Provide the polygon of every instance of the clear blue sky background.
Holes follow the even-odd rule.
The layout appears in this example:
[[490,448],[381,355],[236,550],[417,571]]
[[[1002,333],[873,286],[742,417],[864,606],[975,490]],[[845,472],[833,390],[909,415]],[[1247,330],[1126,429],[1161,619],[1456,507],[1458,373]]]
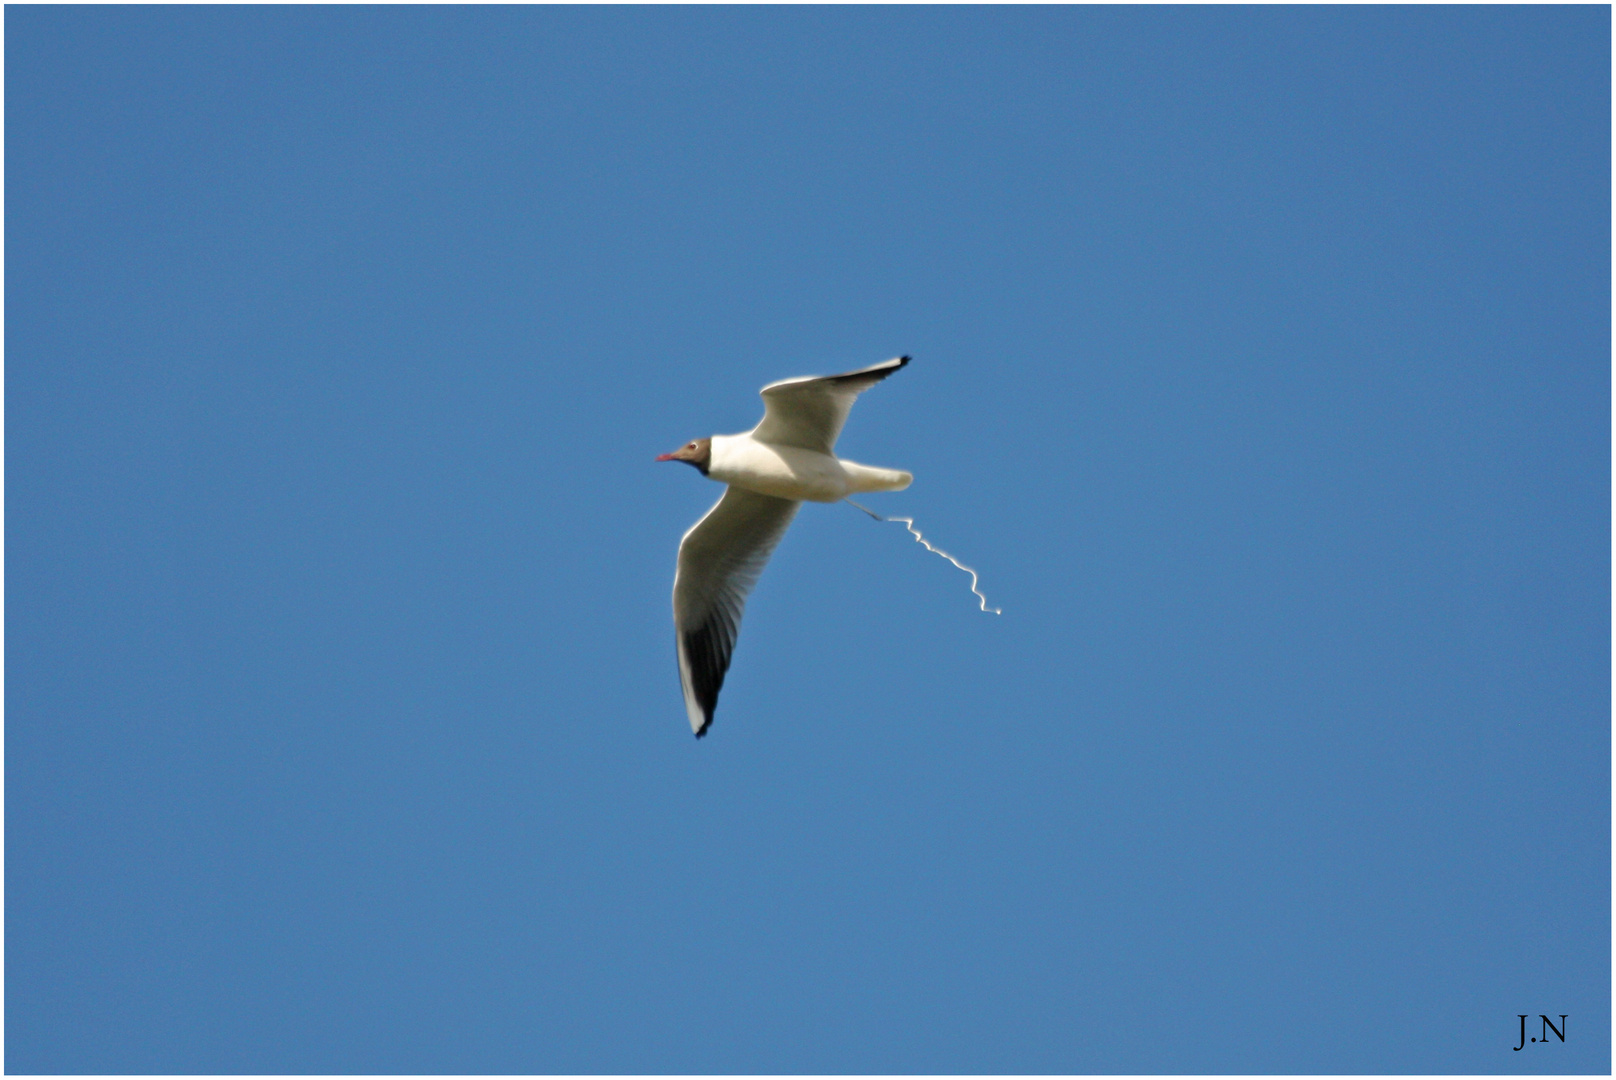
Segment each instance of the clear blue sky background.
[[[1610,12],[1606,9],[6,9],[6,27],[6,1066],[11,1072],[885,1071],[1609,1071]],[[669,600],[677,541],[719,489],[652,456],[695,436],[750,428],[766,381],[861,366],[906,351],[916,362],[862,399],[840,449],[917,475],[909,492],[873,498],[979,568],[1000,619],[978,613],[963,574],[847,507],[807,506],[760,583],[710,738],[692,740],[677,691]],[[1514,1052],[1521,1014],[1569,1014],[1567,1040]]]

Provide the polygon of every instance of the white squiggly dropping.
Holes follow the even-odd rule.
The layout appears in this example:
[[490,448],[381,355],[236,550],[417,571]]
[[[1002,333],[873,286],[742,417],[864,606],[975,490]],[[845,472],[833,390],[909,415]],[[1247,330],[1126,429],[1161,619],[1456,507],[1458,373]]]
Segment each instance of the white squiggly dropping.
[[971,590],[980,599],[980,610],[987,613],[1002,614],[1002,609],[995,607],[989,607],[986,597],[978,588],[978,576],[975,570],[963,564],[950,554],[934,546],[926,540],[915,526],[912,518],[904,517],[885,517],[849,499],[844,499],[848,504],[865,513],[878,521],[903,524],[916,540],[928,550],[948,560],[957,568],[970,574],[972,579]]

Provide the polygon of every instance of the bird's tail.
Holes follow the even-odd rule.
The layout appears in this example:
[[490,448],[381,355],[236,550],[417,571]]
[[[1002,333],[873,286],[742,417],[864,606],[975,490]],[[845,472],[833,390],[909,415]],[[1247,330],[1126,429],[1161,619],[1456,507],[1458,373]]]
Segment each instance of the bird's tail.
[[851,484],[849,494],[858,494],[880,492],[900,491],[909,487],[913,479],[912,474],[906,471],[867,466],[842,459],[841,464],[849,477]]

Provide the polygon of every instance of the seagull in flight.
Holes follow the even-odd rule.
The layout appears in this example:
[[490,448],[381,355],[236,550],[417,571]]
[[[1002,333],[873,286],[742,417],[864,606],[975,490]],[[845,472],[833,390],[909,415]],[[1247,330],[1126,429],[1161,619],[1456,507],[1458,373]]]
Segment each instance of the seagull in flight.
[[907,355],[854,371],[822,377],[799,377],[764,386],[765,417],[751,432],[698,439],[655,460],[687,462],[710,479],[729,485],[717,503],[685,535],[680,544],[673,600],[678,665],[689,721],[697,739],[706,735],[733,654],[746,600],[803,500],[833,504],[853,494],[904,490],[913,480],[910,472],[864,465],[834,456],[834,445],[858,395],[910,362]]

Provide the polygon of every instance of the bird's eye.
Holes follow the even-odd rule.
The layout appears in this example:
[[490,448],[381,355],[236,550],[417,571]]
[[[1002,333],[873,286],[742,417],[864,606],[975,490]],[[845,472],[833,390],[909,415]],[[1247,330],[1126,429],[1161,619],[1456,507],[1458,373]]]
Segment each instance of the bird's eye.
[[696,442],[691,442],[693,443],[688,444],[686,448],[692,450],[696,449]]

